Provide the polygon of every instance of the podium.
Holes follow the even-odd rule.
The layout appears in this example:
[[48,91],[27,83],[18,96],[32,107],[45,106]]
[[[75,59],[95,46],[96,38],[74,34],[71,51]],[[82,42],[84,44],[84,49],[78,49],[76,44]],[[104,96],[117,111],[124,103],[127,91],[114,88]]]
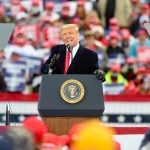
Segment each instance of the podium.
[[99,119],[101,115],[102,116],[104,109],[104,100],[103,95],[102,82],[98,79],[97,79],[95,75],[77,75],[73,74],[67,75],[57,75],[59,74],[51,75],[44,75],[46,74],[42,75],[42,79],[39,90],[38,106],[38,110],[40,115],[45,123],[48,125],[49,131],[58,135],[67,134],[71,127],[75,124],[80,123],[89,119],[95,119],[93,118]]

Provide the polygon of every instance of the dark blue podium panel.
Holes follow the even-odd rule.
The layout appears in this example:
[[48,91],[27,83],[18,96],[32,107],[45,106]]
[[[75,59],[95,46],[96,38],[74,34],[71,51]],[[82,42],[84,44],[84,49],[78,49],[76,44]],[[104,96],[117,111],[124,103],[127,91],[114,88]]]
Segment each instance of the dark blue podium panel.
[[39,91],[38,108],[39,114],[43,117],[101,117],[104,111],[104,100],[103,95],[102,82],[101,81],[97,79],[95,75],[58,75],[54,74],[56,75],[43,75]]

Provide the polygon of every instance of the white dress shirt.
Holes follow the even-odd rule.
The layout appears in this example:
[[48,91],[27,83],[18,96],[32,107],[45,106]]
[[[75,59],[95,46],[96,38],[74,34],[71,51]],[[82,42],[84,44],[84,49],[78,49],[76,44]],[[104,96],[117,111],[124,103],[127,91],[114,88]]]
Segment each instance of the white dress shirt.
[[72,56],[73,58],[71,58],[71,52],[70,55],[70,59],[69,65],[70,65],[72,60],[71,59],[73,59],[74,58],[79,48],[79,42],[74,48],[73,46],[72,52]]

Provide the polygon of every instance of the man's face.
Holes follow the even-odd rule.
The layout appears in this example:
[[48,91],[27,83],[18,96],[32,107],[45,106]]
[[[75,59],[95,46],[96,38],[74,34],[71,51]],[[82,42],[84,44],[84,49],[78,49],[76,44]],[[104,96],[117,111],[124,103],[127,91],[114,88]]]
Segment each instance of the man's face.
[[67,29],[63,29],[61,33],[61,37],[65,45],[69,44],[74,47],[75,46],[76,46],[79,41],[79,34],[76,28],[65,28]]

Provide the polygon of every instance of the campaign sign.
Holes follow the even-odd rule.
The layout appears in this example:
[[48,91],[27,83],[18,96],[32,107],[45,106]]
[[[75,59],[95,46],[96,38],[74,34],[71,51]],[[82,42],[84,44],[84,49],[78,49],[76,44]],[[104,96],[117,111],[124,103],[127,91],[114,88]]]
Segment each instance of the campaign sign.
[[122,83],[113,83],[111,84],[104,84],[103,86],[103,90],[104,94],[106,94],[115,95],[120,94],[124,92],[124,84]]
[[107,68],[109,68],[113,65],[111,64],[120,64],[122,67],[124,65],[126,60],[125,55],[121,54],[108,54]]
[[34,40],[33,38],[33,40],[37,42],[40,40],[40,26],[37,24],[33,24],[29,25],[19,25],[15,27],[14,35],[14,39],[17,33],[18,34],[20,32],[21,32],[27,37],[31,35],[33,35]]
[[3,60],[1,67],[3,76],[7,86],[7,91],[12,92],[20,92],[24,91],[26,82],[25,78],[26,68],[26,64],[25,62],[17,61],[11,61],[5,60],[4,62]]
[[150,47],[139,47],[137,50],[137,56],[138,60],[140,60],[142,62],[149,62],[150,60]]
[[102,67],[104,64],[104,55],[102,51],[103,50],[96,50],[95,52],[97,53],[98,57],[98,63],[99,67]]
[[25,62],[27,64],[28,72],[29,70],[29,75],[32,76],[34,74],[40,74],[41,66],[42,61],[41,58],[32,56],[27,56],[21,55],[19,56],[20,60],[21,61]]
[[58,44],[60,40],[60,28],[58,27],[47,27],[43,28],[43,33],[44,41],[48,41],[47,40],[51,42],[51,43]]

